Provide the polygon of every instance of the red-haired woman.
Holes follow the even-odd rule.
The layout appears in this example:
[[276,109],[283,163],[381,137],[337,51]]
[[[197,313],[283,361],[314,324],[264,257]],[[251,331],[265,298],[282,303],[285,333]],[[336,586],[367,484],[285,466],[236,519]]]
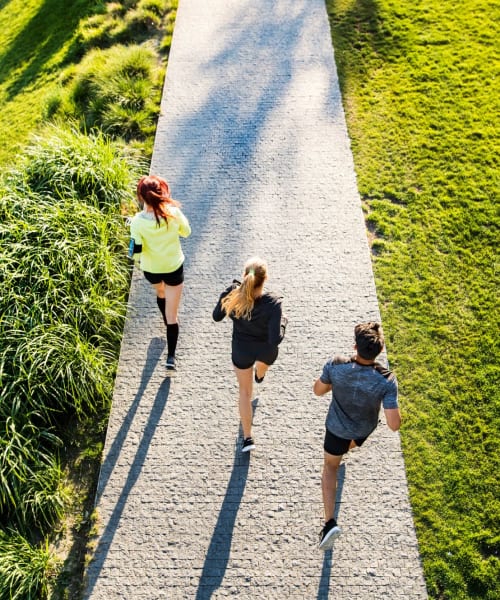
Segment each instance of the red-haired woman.
[[191,230],[188,220],[180,209],[180,203],[171,198],[169,185],[164,178],[154,175],[141,177],[137,186],[137,199],[144,209],[132,218],[130,224],[131,242],[130,253],[143,271],[146,279],[152,284],[156,292],[156,300],[167,330],[167,355],[166,368],[171,376],[176,370],[175,354],[179,332],[178,315],[184,280],[183,268],[184,258],[179,237],[189,237]]
[[255,446],[251,431],[253,414],[251,402],[252,398],[253,380],[257,383],[262,382],[268,369],[275,361],[278,355],[278,347],[284,336],[287,320],[282,314],[281,297],[269,292],[264,292],[264,284],[268,276],[266,262],[257,257],[248,260],[245,265],[242,282],[236,281],[222,293],[213,312],[213,320],[222,321],[226,315],[233,320],[232,351],[232,360],[239,386],[239,408],[243,437],[242,452],[253,450]]

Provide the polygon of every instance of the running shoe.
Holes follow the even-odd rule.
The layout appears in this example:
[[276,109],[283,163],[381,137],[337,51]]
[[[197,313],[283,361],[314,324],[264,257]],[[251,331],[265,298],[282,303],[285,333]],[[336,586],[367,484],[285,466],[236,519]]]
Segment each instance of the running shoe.
[[177,370],[175,357],[173,356],[168,356],[165,365],[167,372],[168,375],[172,376],[176,374]]
[[252,437],[248,437],[243,440],[243,442],[241,450],[243,452],[248,452],[255,449],[255,445],[254,441]]
[[260,378],[256,376],[258,375],[257,374],[255,370],[254,379],[257,384],[263,383],[262,382],[264,379],[265,375]]
[[335,541],[341,534],[341,529],[337,524],[335,519],[330,519],[325,525],[320,533],[320,537],[319,548],[324,551],[328,550],[332,548]]

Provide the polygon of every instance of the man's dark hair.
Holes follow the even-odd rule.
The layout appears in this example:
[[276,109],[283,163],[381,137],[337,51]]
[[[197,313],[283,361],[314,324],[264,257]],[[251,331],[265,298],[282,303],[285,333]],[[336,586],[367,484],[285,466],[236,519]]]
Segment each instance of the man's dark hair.
[[382,327],[379,323],[372,322],[357,324],[354,330],[357,352],[362,359],[373,360],[380,354],[384,347],[385,342]]

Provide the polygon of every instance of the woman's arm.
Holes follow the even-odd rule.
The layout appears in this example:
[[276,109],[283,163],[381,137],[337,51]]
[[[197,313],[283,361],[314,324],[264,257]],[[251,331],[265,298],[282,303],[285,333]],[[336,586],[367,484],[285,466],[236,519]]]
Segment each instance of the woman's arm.
[[282,312],[281,301],[279,300],[272,305],[272,310],[268,325],[268,343],[271,345],[276,346],[280,344],[284,337],[287,323],[287,319],[283,316]]
[[235,286],[231,286],[223,292],[220,296],[216,306],[215,307],[212,314],[214,321],[221,321],[226,317],[226,313],[222,306],[222,301],[229,293]]
[[177,217],[176,217],[179,222],[179,235],[182,237],[188,237],[191,233],[191,228],[189,222],[187,218],[180,209],[177,209]]
[[213,320],[217,322],[222,321],[226,315],[225,311],[224,310],[221,305],[222,296],[221,296],[215,308],[214,308],[212,316],[213,316]]

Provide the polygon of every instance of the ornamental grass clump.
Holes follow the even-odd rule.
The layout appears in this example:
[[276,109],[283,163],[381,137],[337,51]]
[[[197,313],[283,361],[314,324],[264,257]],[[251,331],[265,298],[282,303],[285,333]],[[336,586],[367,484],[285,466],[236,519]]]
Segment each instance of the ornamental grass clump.
[[[133,186],[131,167],[139,168],[138,158],[125,151],[124,145],[113,142],[101,132],[95,131],[88,135],[79,132],[77,127],[69,128],[57,125],[50,125],[34,138],[34,142],[26,148],[19,167],[9,172],[6,183],[6,194],[15,194],[19,197],[29,196],[26,200],[29,213],[35,209],[29,199],[34,193],[41,196],[40,202],[49,203],[53,200],[79,200],[100,210],[114,213],[124,205],[129,205]],[[18,203],[17,210],[24,210],[22,197]]]
[[51,128],[51,135],[39,141],[29,149],[21,166],[7,177],[5,185],[9,190],[0,201],[0,212],[5,219],[0,229],[3,242],[0,250],[2,287],[4,293],[0,299],[1,331],[0,353],[2,384],[13,396],[22,398],[27,408],[41,414],[47,423],[54,424],[53,413],[72,411],[85,416],[101,408],[109,401],[125,311],[125,301],[129,284],[130,268],[125,259],[126,231],[121,213],[130,197],[141,164],[125,160],[101,134],[93,136]]
[[52,567],[49,551],[40,547],[39,542],[61,521],[68,498],[68,490],[58,457],[67,441],[67,423],[72,420],[87,421],[91,415],[101,414],[109,407],[122,332],[130,279],[130,266],[126,259],[127,231],[123,217],[132,202],[134,186],[145,165],[100,133],[85,135],[77,131],[51,126],[28,148],[20,163],[2,177],[0,189],[0,372],[0,598],[45,598]]
[[0,600],[39,600],[46,597],[50,578],[56,568],[56,562],[49,549],[47,541],[44,545],[34,545],[23,536],[12,530],[2,531],[0,528]]
[[173,20],[173,14],[177,6],[177,0],[138,0],[123,2],[108,2],[99,14],[93,15],[82,21],[79,28],[78,39],[80,46],[84,49],[99,47],[106,48],[118,43],[125,44],[131,41],[136,42],[147,40],[161,33],[163,26]]
[[143,140],[154,132],[160,96],[161,79],[159,75],[159,57],[151,47],[136,45],[117,45],[107,49],[95,49],[89,52],[78,66],[67,72],[68,85],[61,90],[59,101],[54,97],[50,98],[50,109],[47,114],[53,118],[70,118],[78,121],[82,129],[88,131],[96,128],[116,138]]
[[60,439],[48,430],[39,428],[34,422],[40,422],[40,416],[35,413],[23,414],[18,402],[14,414],[0,417],[2,428],[0,432],[0,524],[10,523],[25,535],[33,535],[33,531],[49,531],[62,516],[64,504],[67,496],[63,483],[63,478],[56,452],[62,444]]

